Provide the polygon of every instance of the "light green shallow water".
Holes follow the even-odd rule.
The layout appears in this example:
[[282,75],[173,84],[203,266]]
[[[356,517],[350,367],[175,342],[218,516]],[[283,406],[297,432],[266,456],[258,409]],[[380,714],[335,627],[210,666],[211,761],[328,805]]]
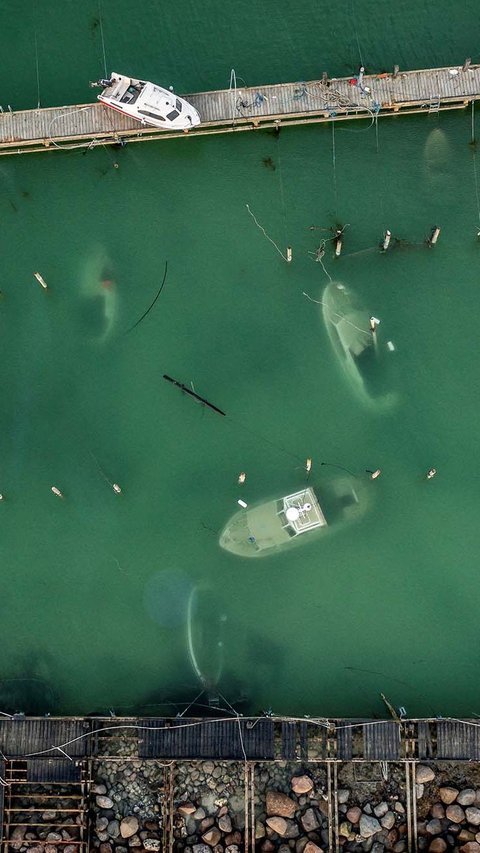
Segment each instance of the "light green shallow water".
[[[129,146],[121,151],[96,150],[0,159],[0,193],[2,273],[0,316],[3,375],[1,465],[1,691],[4,707],[68,712],[177,710],[160,702],[188,702],[201,689],[188,654],[187,616],[190,600],[197,656],[231,702],[246,695],[250,711],[363,715],[384,713],[379,691],[414,714],[478,712],[478,385],[479,243],[470,112],[379,121],[378,134],[365,123],[328,127],[285,129],[278,140],[267,132]],[[3,102],[18,108],[36,105],[35,24],[42,105],[90,100],[86,81],[104,72],[98,18],[100,8],[109,70],[131,71],[187,91],[227,85],[231,65],[252,84],[353,72],[361,56],[375,71],[399,61],[405,68],[459,62],[472,53],[479,28],[474,3],[464,3],[451,22],[448,3],[354,4],[334,10],[314,4],[210,4],[201,11],[186,0],[161,10],[155,3],[64,4],[11,2],[2,15]],[[365,479],[369,508],[361,522],[277,556],[258,561],[238,559],[218,549],[218,533],[243,497],[248,503],[295,491],[306,482],[301,464],[312,456],[314,485],[323,461],[343,465]],[[385,413],[361,404],[337,363],[318,307],[302,297],[303,290],[318,300],[329,279],[311,256],[323,234],[309,225],[329,226],[348,222],[343,257],[334,262],[329,248],[323,262],[330,276],[352,288],[379,319],[379,345],[394,341],[393,364],[398,405]],[[189,384],[227,413],[226,419],[201,407],[162,379],[163,372]],[[286,265],[247,214],[246,203],[282,248],[293,246],[294,263]],[[417,245],[382,255],[376,248],[385,228]],[[166,287],[148,317],[128,335],[124,333],[145,312],[161,283],[168,260]],[[421,245],[435,222],[443,228],[434,251]],[[363,472],[378,466],[384,475],[372,484]],[[50,283],[46,294],[33,279],[35,269]],[[124,489],[116,496],[99,469]],[[434,464],[439,476],[427,484],[423,474]],[[54,484],[63,489],[64,502],[50,494]],[[241,470],[248,472],[242,491],[235,482]],[[19,35],[18,17],[28,22]]]

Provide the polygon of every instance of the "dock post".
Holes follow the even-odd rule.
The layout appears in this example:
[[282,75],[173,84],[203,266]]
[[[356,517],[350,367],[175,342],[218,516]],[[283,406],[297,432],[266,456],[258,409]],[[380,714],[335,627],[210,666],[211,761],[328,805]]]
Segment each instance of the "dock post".
[[326,71],[325,70],[322,74],[322,83],[323,85],[327,85],[328,77],[328,75]]
[[471,64],[471,58],[466,58],[466,59],[462,68],[463,73],[464,72],[468,70]]
[[399,71],[399,65],[397,64],[395,64],[393,70],[393,76],[395,79],[398,75]]

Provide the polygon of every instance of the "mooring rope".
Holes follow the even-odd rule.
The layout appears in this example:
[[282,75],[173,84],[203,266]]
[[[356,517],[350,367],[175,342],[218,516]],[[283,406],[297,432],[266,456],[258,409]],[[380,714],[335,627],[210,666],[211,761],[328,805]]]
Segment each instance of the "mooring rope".
[[282,252],[278,246],[275,242],[267,233],[264,227],[260,224],[251,210],[248,204],[245,205],[250,215],[253,219],[258,228],[262,231],[264,235],[267,239],[275,248],[282,258],[283,260],[287,262],[287,257]]

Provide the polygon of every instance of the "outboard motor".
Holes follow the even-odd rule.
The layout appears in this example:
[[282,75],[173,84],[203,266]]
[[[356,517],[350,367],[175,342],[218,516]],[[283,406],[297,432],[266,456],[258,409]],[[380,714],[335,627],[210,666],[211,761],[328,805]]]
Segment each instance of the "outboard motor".
[[113,79],[109,78],[111,79],[101,79],[97,81],[91,82],[90,83],[90,87],[93,88],[103,88],[101,89],[107,88],[113,85]]

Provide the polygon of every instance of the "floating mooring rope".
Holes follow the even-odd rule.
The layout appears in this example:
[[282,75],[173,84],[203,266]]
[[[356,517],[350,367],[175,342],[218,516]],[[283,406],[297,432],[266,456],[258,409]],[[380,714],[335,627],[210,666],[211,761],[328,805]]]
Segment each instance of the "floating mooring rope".
[[165,263],[165,269],[163,278],[162,283],[154,299],[148,308],[144,313],[124,334],[127,334],[137,327],[140,323],[147,315],[154,306],[162,291],[166,281],[168,265],[168,260]]
[[275,242],[267,233],[264,227],[260,224],[251,210],[248,204],[245,205],[250,215],[253,219],[258,228],[262,231],[264,235],[267,239],[275,248],[284,261],[288,262],[288,259],[286,255],[284,255],[278,246]]

